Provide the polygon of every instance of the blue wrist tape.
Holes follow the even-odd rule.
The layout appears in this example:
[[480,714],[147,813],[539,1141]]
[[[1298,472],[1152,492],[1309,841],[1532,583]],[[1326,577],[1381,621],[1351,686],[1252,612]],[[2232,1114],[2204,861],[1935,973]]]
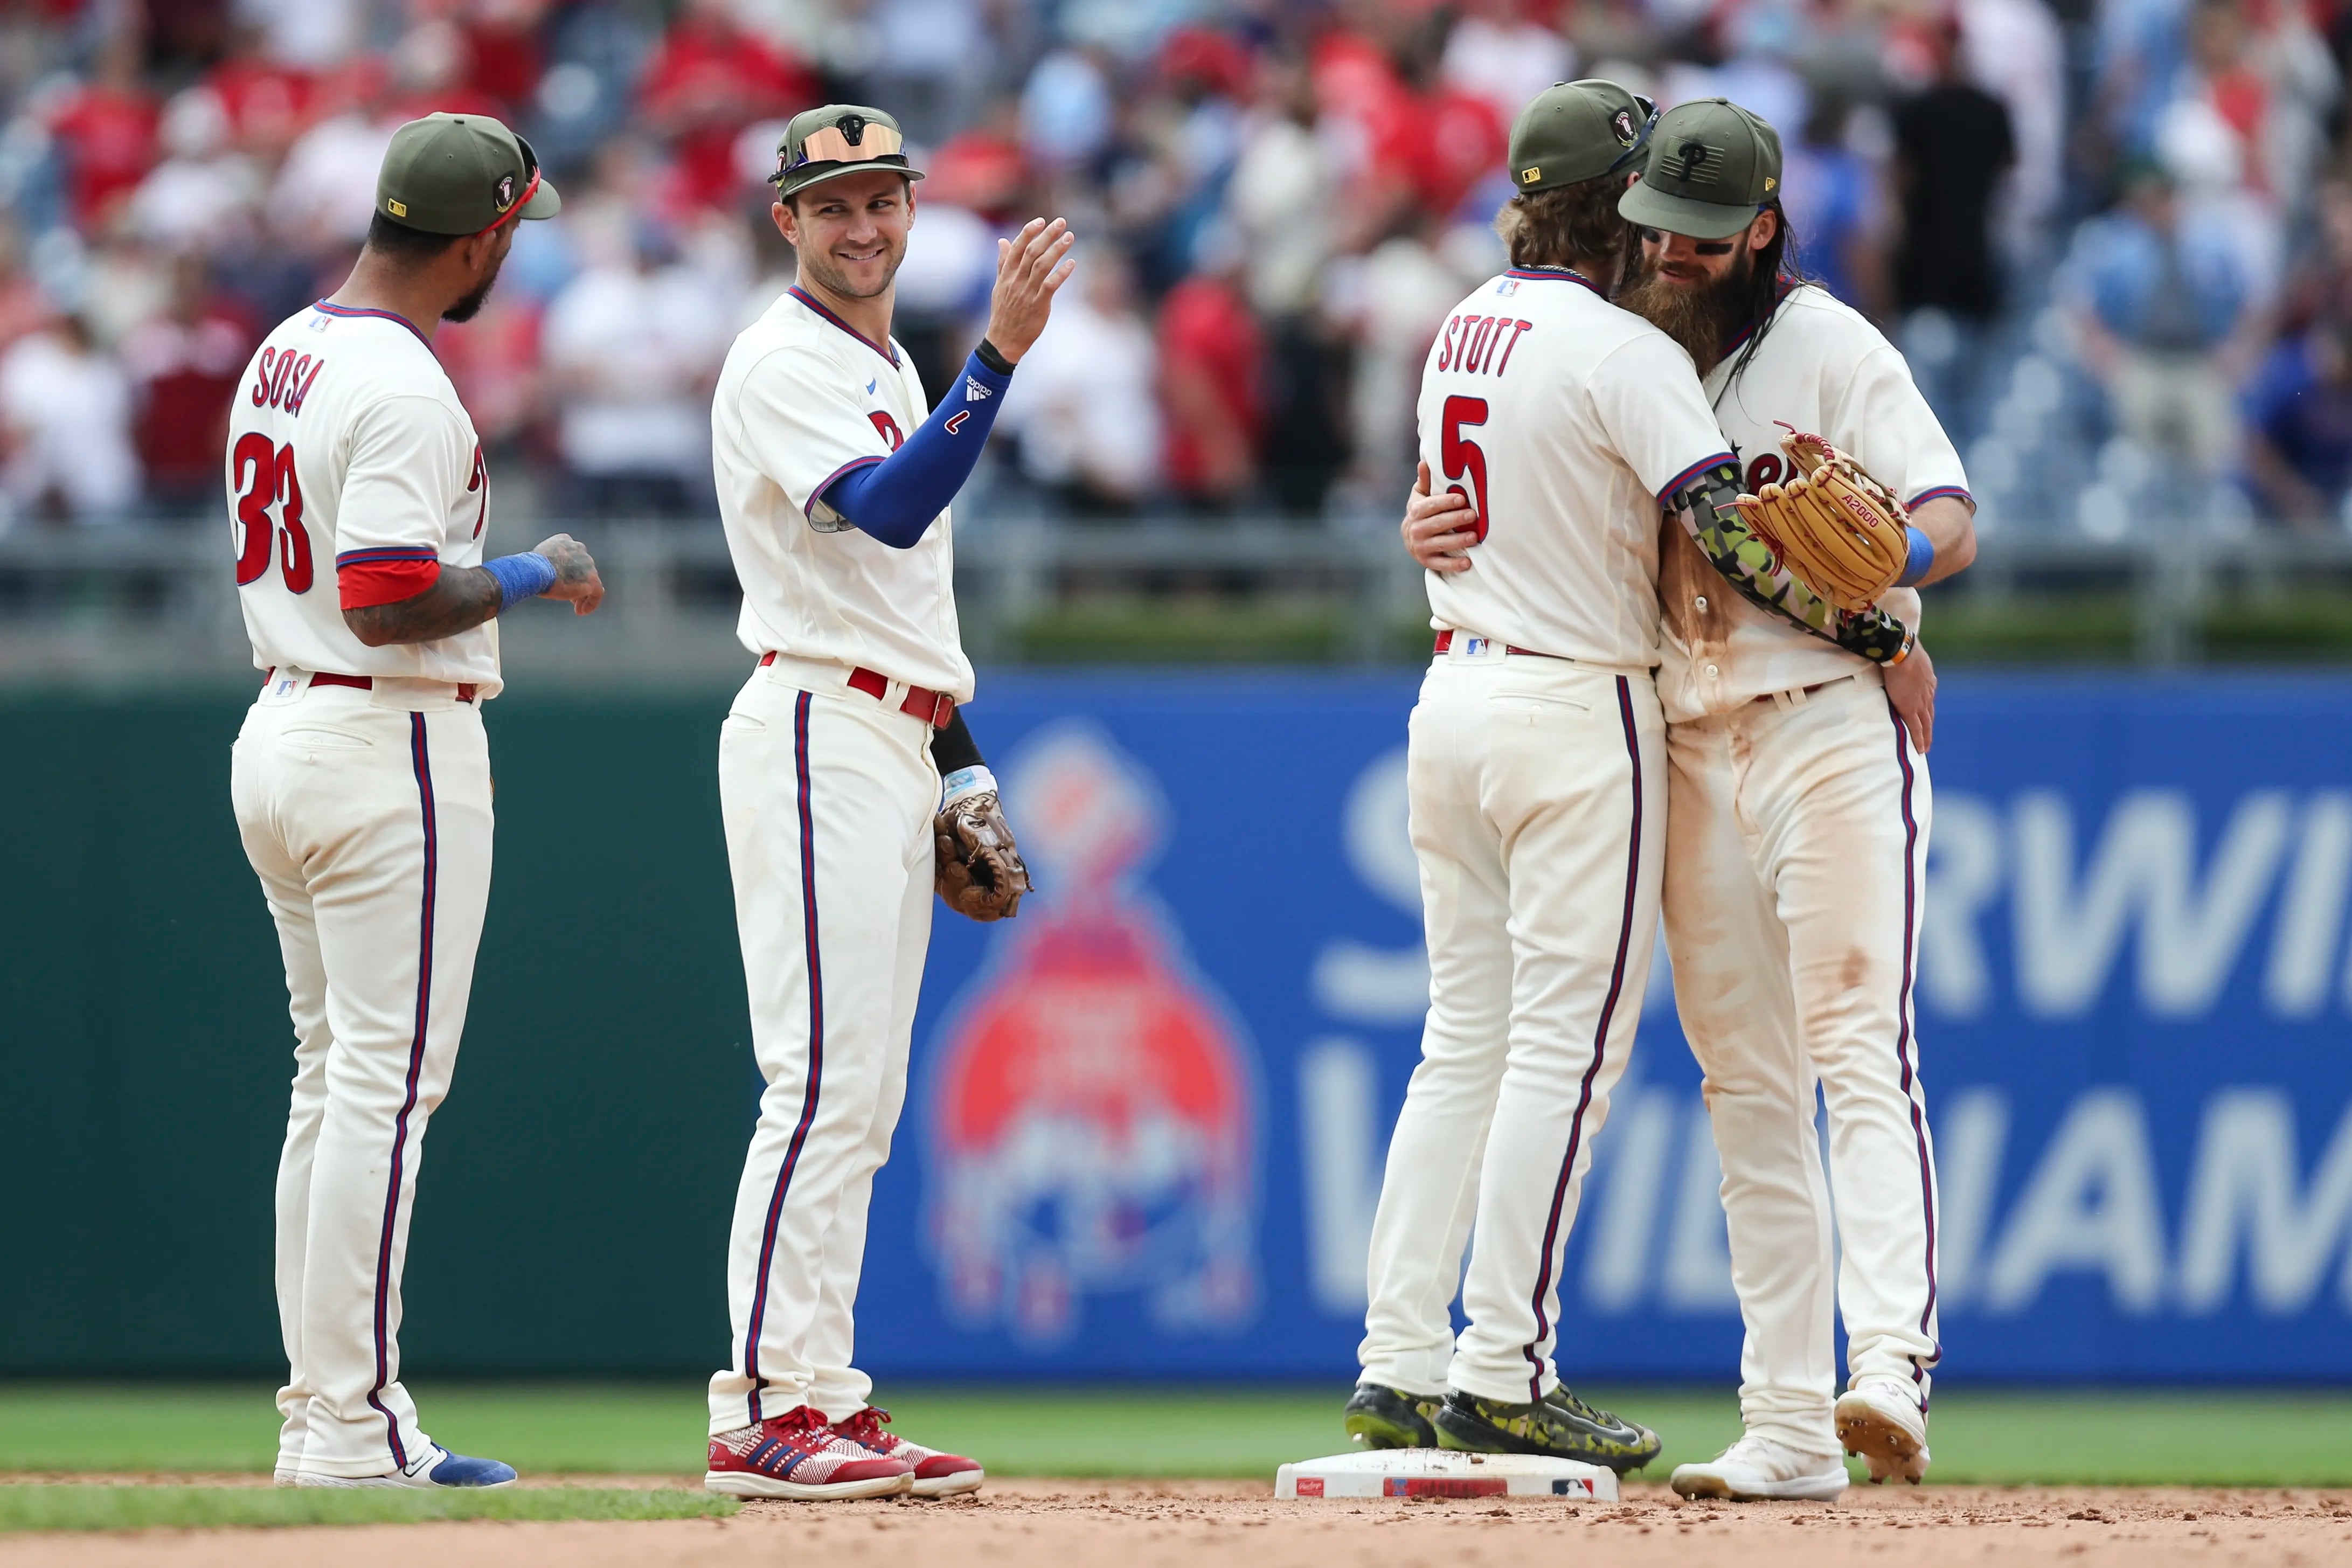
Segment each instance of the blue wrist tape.
[[953,771],[943,778],[941,809],[973,795],[998,792],[998,784],[991,770],[983,764],[977,764]]
[[1908,552],[1905,569],[1897,580],[1897,585],[1909,586],[1917,584],[1933,567],[1936,552],[1932,541],[1923,531],[1915,526],[1906,525],[1908,539]]
[[558,575],[556,566],[545,556],[533,552],[500,557],[485,563],[484,567],[499,584],[502,595],[500,607],[501,613],[520,600],[541,595],[555,584]]
[[969,478],[982,450],[1011,375],[990,367],[976,353],[966,361],[961,374],[926,421],[889,457],[839,476],[821,495],[825,503],[859,530],[894,548],[911,549]]

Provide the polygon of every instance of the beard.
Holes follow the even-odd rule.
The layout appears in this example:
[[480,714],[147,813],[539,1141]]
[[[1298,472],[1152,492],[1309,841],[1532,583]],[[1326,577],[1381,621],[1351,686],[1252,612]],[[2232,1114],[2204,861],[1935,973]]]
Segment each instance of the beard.
[[1754,253],[1743,247],[1735,255],[1731,267],[1722,277],[1691,285],[1664,279],[1646,258],[1637,261],[1634,278],[1613,302],[1655,325],[1690,353],[1699,375],[1706,376],[1721,359],[1727,343],[1747,321],[1753,295]]
[[491,268],[488,273],[476,288],[442,312],[442,319],[453,322],[466,322],[474,318],[483,307],[497,280],[503,263],[502,256]]

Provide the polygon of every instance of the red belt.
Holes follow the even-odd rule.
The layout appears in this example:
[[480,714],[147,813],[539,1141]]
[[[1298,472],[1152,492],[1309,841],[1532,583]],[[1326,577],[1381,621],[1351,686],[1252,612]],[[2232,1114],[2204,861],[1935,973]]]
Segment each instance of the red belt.
[[[1452,628],[1439,630],[1436,634],[1433,651],[1437,654],[1446,654],[1452,646],[1454,632]],[[1556,656],[1505,644],[1504,650],[1507,654],[1561,659],[1567,662],[1566,656]]]
[[[921,720],[935,729],[943,729],[950,722],[957,704],[950,695],[923,688],[908,685],[898,710]],[[852,669],[845,684],[879,700],[887,700],[889,679],[869,668],[859,667]],[[773,650],[764,653],[760,662],[762,668],[772,664],[778,656]]]
[[[373,690],[373,678],[363,676],[353,676],[327,672],[314,672],[310,682],[313,687],[325,686],[345,687],[366,690]],[[478,687],[472,683],[456,683],[458,701],[470,703],[476,700]],[[274,668],[266,674],[266,679],[274,678]]]

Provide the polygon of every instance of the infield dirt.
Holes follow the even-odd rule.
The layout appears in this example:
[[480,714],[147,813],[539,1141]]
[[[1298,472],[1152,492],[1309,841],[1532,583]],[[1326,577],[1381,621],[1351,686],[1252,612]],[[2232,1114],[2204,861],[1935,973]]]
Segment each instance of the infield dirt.
[[1351,1562],[1443,1562],[1450,1568],[1508,1568],[1575,1553],[1623,1568],[1737,1563],[1741,1568],[1820,1568],[1894,1563],[1911,1568],[1990,1564],[2319,1564],[2352,1562],[2352,1493],[2300,1489],[1853,1488],[1839,1504],[1684,1504],[1657,1484],[1633,1483],[1622,1505],[1575,1505],[1545,1500],[1276,1502],[1266,1483],[1010,1480],[965,1500],[821,1504],[751,1502],[733,1520],[646,1523],[471,1523],[0,1538],[0,1563],[74,1568],[314,1568],[320,1561],[409,1560],[462,1568],[731,1568],[770,1561],[848,1561],[883,1550],[896,1562],[938,1568],[966,1563],[1041,1568],[1181,1568],[1240,1558],[1251,1568],[1334,1568]]

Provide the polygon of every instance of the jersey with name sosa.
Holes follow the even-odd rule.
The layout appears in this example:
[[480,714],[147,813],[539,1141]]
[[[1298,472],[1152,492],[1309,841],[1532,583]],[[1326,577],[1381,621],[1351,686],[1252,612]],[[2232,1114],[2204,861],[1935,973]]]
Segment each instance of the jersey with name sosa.
[[487,699],[500,687],[497,622],[428,642],[367,647],[343,621],[344,605],[394,602],[430,586],[439,566],[478,566],[487,552],[488,475],[474,427],[442,365],[416,330],[398,316],[320,303],[294,315],[270,332],[254,356],[232,404],[226,461],[227,504],[240,604],[257,667],[471,683]]

